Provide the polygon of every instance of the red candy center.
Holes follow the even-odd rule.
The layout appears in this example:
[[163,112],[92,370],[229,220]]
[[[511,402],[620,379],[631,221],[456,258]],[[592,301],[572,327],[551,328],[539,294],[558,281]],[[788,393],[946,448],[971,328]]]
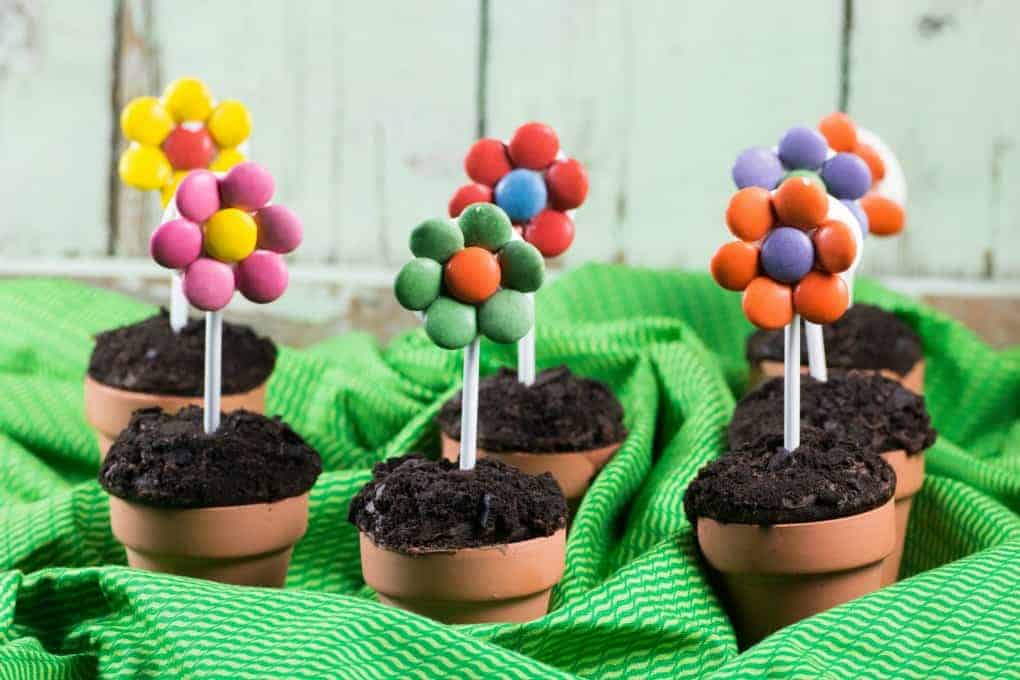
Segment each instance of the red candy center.
[[163,150],[172,166],[176,170],[190,170],[208,167],[216,152],[216,146],[208,132],[204,127],[195,131],[178,125],[169,135],[163,143]]

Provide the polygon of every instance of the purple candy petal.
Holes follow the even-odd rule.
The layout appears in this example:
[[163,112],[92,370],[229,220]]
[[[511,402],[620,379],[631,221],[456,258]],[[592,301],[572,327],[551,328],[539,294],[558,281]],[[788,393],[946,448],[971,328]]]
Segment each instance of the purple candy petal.
[[751,186],[761,187],[770,190],[774,189],[779,183],[785,172],[781,162],[772,150],[762,147],[752,147],[740,152],[732,168],[731,173],[735,185],[740,189]]
[[783,164],[789,169],[799,169],[818,170],[825,161],[828,151],[828,144],[824,137],[816,130],[803,126],[797,126],[789,129],[783,136],[778,145],[778,155]]
[[871,186],[872,178],[869,168],[860,157],[852,153],[838,153],[825,162],[821,171],[821,176],[831,194],[838,199],[847,199],[854,200],[863,196]]
[[780,227],[775,229],[766,237],[761,250],[761,263],[765,273],[778,282],[791,284],[798,282],[811,270],[814,264],[814,251],[812,242],[804,231],[791,227]]
[[857,225],[860,229],[862,238],[866,238],[869,232],[869,221],[866,213],[860,206],[858,201],[854,200],[841,200],[841,201],[855,217],[857,221]]

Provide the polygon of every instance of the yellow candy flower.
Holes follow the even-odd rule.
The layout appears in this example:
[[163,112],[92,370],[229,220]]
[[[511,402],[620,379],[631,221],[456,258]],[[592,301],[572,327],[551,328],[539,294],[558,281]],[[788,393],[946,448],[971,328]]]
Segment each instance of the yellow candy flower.
[[217,104],[205,84],[196,78],[182,78],[169,84],[160,99],[150,96],[133,99],[122,111],[120,122],[123,136],[132,143],[121,155],[118,166],[119,174],[125,184],[141,190],[159,190],[164,207],[171,200],[181,179],[191,170],[205,168],[218,172],[224,172],[246,159],[237,147],[245,142],[251,133],[252,124],[250,112],[237,100],[226,100]]

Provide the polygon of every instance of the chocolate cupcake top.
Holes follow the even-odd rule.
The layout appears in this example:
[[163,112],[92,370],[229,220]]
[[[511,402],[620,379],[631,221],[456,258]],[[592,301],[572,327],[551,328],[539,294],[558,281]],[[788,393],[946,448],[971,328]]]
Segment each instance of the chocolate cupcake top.
[[[900,375],[906,375],[923,356],[923,347],[919,336],[896,315],[873,305],[855,304],[837,321],[823,327],[827,363],[829,367],[848,369],[890,370]],[[783,361],[784,357],[783,331],[765,331],[759,330],[749,336],[746,346],[746,357],[751,364],[766,360]],[[806,350],[802,345],[801,362],[806,366],[809,360]]]
[[112,445],[99,472],[99,482],[110,494],[131,502],[164,508],[203,508],[273,502],[305,493],[313,486],[322,469],[320,455],[281,419],[242,410],[223,415],[219,430],[211,435],[204,434],[202,409],[192,406],[172,415],[156,407],[135,411],[129,424]]
[[[202,393],[204,377],[204,348],[205,319],[191,319],[178,335],[172,331],[166,309],[161,309],[160,313],[137,323],[116,328],[98,334],[89,364],[88,375],[100,383],[128,391],[183,396],[197,396]],[[223,353],[222,390],[226,395],[250,391],[266,381],[274,369],[277,350],[271,340],[259,336],[248,326],[224,322],[222,343],[230,350]]]
[[[478,446],[493,452],[521,451],[533,453],[582,451],[599,448],[622,442],[628,434],[623,422],[623,408],[608,387],[600,381],[575,375],[565,365],[541,372],[531,387],[518,382],[516,372],[505,368],[479,382],[479,402]],[[455,440],[460,440],[461,394],[459,393],[441,407],[437,420],[443,432]]]
[[348,519],[380,547],[404,553],[416,553],[512,543],[551,535],[566,526],[567,508],[563,494],[553,477],[548,473],[533,477],[499,461],[488,458],[479,459],[473,471],[461,471],[456,464],[443,459],[432,461],[416,455],[407,455],[378,463],[373,470],[373,477],[351,501]]
[[800,447],[792,452],[783,449],[782,433],[764,435],[756,441],[731,450],[702,468],[685,493],[684,506],[688,519],[695,525],[699,516],[727,523],[767,525],[828,520],[858,514],[878,507],[892,499],[897,479],[892,468],[878,456],[815,428],[802,428]]
[[[801,382],[801,421],[803,426],[813,426],[832,433],[838,438],[878,453],[902,449],[909,454],[916,454],[930,447],[937,435],[922,397],[905,388],[898,382],[874,373],[833,372],[826,383],[803,375]],[[766,381],[743,397],[737,405],[728,430],[729,445],[733,449],[756,439],[768,432],[783,432],[783,378],[773,378]]]

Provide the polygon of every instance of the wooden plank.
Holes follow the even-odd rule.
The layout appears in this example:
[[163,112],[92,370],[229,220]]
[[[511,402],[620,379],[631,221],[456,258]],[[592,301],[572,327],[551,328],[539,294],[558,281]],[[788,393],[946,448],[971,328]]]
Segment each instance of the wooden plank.
[[863,271],[904,276],[919,274],[999,278],[1020,275],[1020,248],[1016,247],[1020,225],[1020,195],[1014,189],[1020,179],[1020,99],[1013,84],[1020,82],[1020,65],[1015,54],[1016,33],[1020,18],[1020,4],[1006,0],[964,3],[935,0],[904,0],[900,2],[856,0],[851,56],[850,113],[885,139],[901,158],[909,183],[908,226],[896,241],[870,240]]
[[[158,46],[155,41],[152,3],[147,0],[118,0],[113,23],[115,44],[114,49],[115,58],[111,97],[111,115],[115,121],[119,119],[119,112],[133,99],[140,96],[158,96],[161,90],[158,66]],[[147,255],[149,236],[160,218],[162,211],[159,191],[141,192],[120,182],[117,166],[119,155],[129,144],[117,126],[112,129],[111,147],[115,152],[108,167],[110,200],[110,232],[108,240],[108,253],[122,255]]]
[[444,212],[447,198],[459,181],[460,158],[475,129],[474,81],[477,57],[478,5],[474,0],[457,0],[441,3],[374,2],[315,0],[297,3],[253,3],[242,0],[226,0],[212,4],[198,0],[159,3],[156,24],[162,46],[161,65],[167,79],[189,74],[204,78],[218,97],[242,99],[253,111],[252,156],[272,169],[278,181],[278,199],[299,210],[306,222],[306,242],[293,259],[304,262],[387,262],[406,260],[406,234],[420,219]]
[[566,257],[571,264],[590,259],[623,259],[634,264],[703,269],[725,235],[721,217],[732,186],[728,171],[737,152],[745,146],[774,143],[785,128],[798,122],[812,123],[836,105],[839,89],[839,42],[841,5],[807,0],[779,3],[718,2],[682,3],[660,0],[641,2],[549,3],[538,0],[493,3],[488,102],[490,133],[501,134],[527,119],[543,119],[558,128],[569,151],[587,164],[593,177],[589,204],[578,211],[578,241]]
[[99,0],[45,5],[33,0],[0,4],[0,29],[6,36],[0,51],[0,181],[0,201],[4,206],[4,216],[0,223],[0,252],[22,256],[51,255],[74,256],[105,253],[108,201],[106,169],[110,162],[111,119],[109,98],[111,74],[113,0]]

